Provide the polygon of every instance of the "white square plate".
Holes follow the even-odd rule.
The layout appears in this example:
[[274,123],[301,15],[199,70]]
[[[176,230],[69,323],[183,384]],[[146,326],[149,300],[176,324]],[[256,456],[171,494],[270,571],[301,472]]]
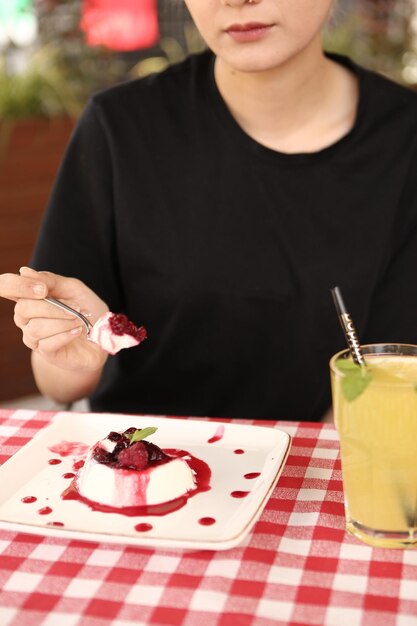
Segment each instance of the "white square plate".
[[[80,413],[61,413],[56,415],[53,423],[42,430],[26,445],[0,468],[0,528],[48,536],[154,547],[224,550],[239,545],[261,514],[277,482],[288,455],[291,443],[291,437],[280,429],[257,426],[165,417]],[[122,431],[132,426],[139,428],[155,425],[159,430],[148,439],[162,448],[177,448],[186,450],[209,465],[211,472],[211,489],[189,498],[184,507],[167,515],[130,517],[120,514],[95,511],[77,500],[62,500],[61,495],[71,482],[63,474],[74,473],[74,462],[84,456],[86,452],[62,457],[49,449],[63,442],[78,442],[89,446],[113,431]],[[140,532],[134,527],[143,522],[152,527],[145,532]],[[213,525],[203,525],[198,521],[206,517],[214,518]],[[248,492],[245,497],[232,497],[232,492]],[[50,459],[58,459],[60,463],[50,464]],[[245,478],[245,474],[256,474],[251,478]],[[46,509],[49,514],[39,514]]]

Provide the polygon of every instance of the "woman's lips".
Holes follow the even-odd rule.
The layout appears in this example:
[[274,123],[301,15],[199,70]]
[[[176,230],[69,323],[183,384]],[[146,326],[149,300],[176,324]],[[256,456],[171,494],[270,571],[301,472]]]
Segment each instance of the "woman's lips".
[[235,41],[240,42],[247,42],[256,41],[260,39],[266,35],[271,29],[273,25],[260,23],[252,22],[251,23],[239,24],[234,24],[228,27],[226,31]]

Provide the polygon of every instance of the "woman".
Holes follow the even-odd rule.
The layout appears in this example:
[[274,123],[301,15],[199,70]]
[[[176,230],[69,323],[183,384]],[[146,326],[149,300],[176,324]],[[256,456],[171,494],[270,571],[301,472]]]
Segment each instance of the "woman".
[[[118,86],[92,97],[71,140],[47,209],[32,265],[43,272],[25,268],[0,278],[0,296],[16,300],[15,319],[32,354],[34,376],[42,393],[66,403],[89,395],[93,410],[276,419],[319,420],[329,407],[328,359],[345,344],[328,290],[339,283],[353,316],[362,342],[395,340],[416,343],[417,286],[412,273],[417,262],[417,151],[417,95],[361,68],[344,58],[322,52],[321,31],[333,6],[331,0],[187,0],[190,11],[210,50],[152,77]],[[42,300],[47,293],[91,313],[92,321],[110,308],[147,327],[149,338],[143,345],[109,358],[86,338],[80,323]]]

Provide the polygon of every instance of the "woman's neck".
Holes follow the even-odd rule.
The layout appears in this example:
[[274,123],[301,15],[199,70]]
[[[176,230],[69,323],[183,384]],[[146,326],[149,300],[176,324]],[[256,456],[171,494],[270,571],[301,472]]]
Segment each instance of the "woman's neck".
[[221,95],[235,120],[247,134],[260,143],[272,149],[289,153],[317,151],[337,141],[351,129],[355,120],[358,96],[357,79],[349,70],[330,60],[324,54],[319,44],[313,52],[292,58],[289,62],[271,70],[259,72],[236,72],[217,57],[215,65],[215,79]]

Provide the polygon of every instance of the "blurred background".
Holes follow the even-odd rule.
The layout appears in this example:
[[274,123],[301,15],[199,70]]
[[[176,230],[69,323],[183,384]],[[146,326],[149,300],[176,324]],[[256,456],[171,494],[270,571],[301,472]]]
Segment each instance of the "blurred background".
[[[17,272],[20,266],[28,263],[53,180],[71,131],[90,94],[113,84],[157,72],[204,47],[182,0],[0,0],[0,272]],[[326,49],[349,55],[357,62],[412,88],[417,88],[417,0],[338,0],[337,10],[324,35]],[[36,393],[29,365],[29,351],[22,345],[20,333],[13,324],[13,303],[0,300],[0,405],[15,405]]]

